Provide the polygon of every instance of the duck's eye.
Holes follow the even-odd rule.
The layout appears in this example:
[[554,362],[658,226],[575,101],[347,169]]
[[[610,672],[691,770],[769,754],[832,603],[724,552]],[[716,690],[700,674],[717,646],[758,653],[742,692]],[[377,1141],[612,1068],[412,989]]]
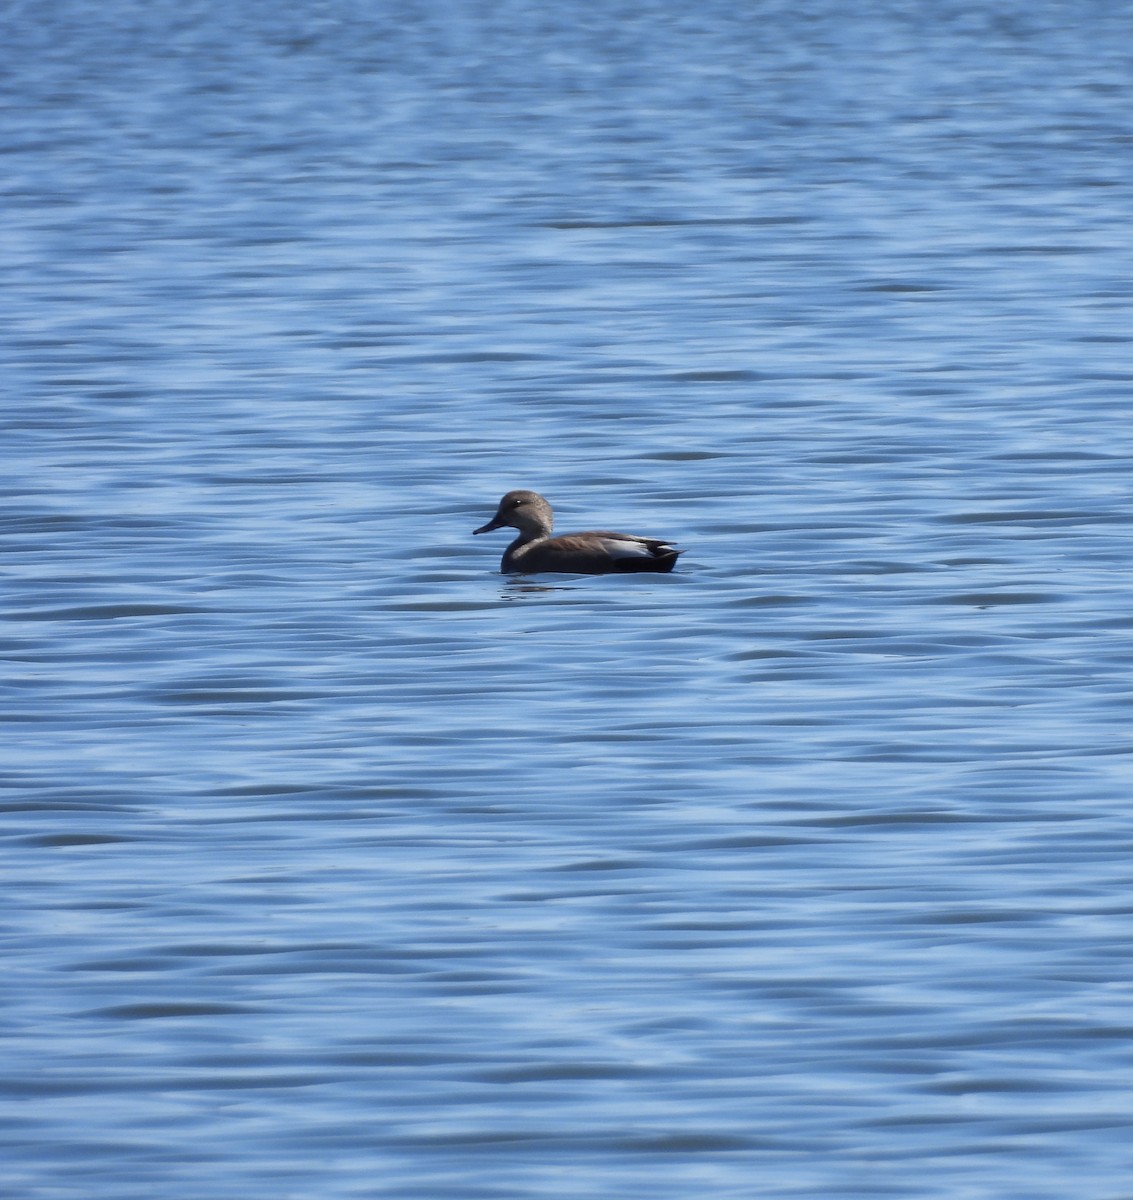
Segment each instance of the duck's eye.
[[517,499],[513,501],[511,508],[517,508],[522,506],[526,502],[522,499]]

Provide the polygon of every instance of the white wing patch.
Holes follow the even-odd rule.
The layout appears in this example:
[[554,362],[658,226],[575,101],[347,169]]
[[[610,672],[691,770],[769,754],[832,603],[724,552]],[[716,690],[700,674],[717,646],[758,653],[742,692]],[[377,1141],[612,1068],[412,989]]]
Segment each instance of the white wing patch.
[[603,547],[616,559],[627,558],[649,558],[653,556],[648,546],[642,542],[607,539],[602,539]]

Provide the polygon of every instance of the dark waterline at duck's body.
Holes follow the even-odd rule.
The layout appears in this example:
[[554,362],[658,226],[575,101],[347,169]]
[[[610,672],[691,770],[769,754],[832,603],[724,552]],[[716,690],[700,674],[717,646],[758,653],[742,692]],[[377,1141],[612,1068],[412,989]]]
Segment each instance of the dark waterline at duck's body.
[[507,547],[501,562],[501,573],[526,573],[549,572],[599,574],[609,573],[671,572],[681,551],[660,539],[607,531],[590,531],[553,537],[553,511],[545,498],[532,491],[514,490],[503,497],[493,518],[473,534],[481,534],[506,526],[519,530],[519,536]]

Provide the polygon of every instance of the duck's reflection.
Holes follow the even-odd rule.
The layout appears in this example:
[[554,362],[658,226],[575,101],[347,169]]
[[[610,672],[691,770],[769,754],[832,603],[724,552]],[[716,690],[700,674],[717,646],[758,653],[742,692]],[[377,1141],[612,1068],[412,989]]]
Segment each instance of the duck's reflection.
[[578,590],[578,584],[551,584],[534,582],[530,577],[514,576],[503,583],[500,596],[501,600],[514,601],[523,599],[525,595],[533,593],[541,593],[560,592]]

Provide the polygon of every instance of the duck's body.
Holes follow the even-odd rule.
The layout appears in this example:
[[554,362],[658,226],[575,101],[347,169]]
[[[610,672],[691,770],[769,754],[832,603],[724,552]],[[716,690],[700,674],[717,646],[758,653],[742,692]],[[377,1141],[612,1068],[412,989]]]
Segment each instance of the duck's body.
[[519,536],[507,547],[501,562],[501,573],[567,572],[592,574],[638,572],[670,572],[682,552],[660,539],[606,531],[592,531],[552,537],[553,515],[550,504],[539,494],[524,490],[508,492],[502,499],[495,515],[486,525],[474,530],[477,535],[505,526],[519,529]]

